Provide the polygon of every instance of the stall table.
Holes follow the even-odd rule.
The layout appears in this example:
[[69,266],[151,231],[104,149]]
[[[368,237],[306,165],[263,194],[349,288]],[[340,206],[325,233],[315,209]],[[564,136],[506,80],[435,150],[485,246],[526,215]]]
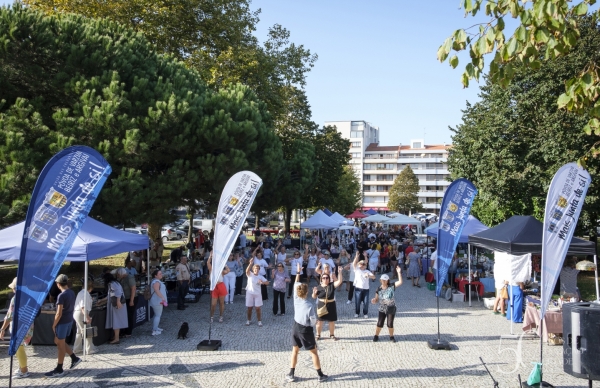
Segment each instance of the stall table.
[[479,281],[483,284],[484,288],[484,292],[495,292],[495,282],[494,278],[479,278]]
[[[44,311],[34,320],[34,333],[32,339],[32,345],[54,345],[54,334],[52,327],[54,321],[55,311]],[[101,345],[109,341],[112,334],[112,329],[105,329],[106,315],[106,309],[102,309],[100,310],[91,310],[90,315],[92,322],[90,326],[97,326],[98,334],[93,340],[93,344],[97,346]],[[65,341],[71,345],[74,341],[77,328],[74,321],[71,334]]]
[[536,333],[545,341],[548,342],[548,333],[558,334],[562,334],[563,326],[562,311],[547,311],[544,318],[543,332],[540,336],[539,329],[540,324],[539,311],[536,307],[527,305],[523,323],[523,331],[527,331],[537,327]]
[[484,289],[484,288],[483,284],[479,281],[474,281],[470,282],[467,280],[460,280],[458,283],[458,288],[461,293],[465,293],[465,286],[471,285],[472,286],[477,286],[476,288],[478,293],[480,297],[483,297]]

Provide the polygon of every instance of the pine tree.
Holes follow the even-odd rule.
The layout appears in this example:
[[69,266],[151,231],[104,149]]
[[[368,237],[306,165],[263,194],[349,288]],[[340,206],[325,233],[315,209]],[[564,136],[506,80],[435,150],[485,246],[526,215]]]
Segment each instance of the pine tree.
[[396,178],[390,190],[389,194],[388,209],[405,213],[408,211],[416,212],[422,210],[422,205],[418,200],[418,193],[420,189],[419,185],[419,181],[410,166],[406,166]]

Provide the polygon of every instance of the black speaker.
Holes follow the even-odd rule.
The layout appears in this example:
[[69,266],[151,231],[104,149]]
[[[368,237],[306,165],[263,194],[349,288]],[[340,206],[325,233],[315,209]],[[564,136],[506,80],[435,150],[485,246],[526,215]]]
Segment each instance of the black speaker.
[[594,303],[566,303],[562,305],[563,321],[563,358],[564,362],[563,367],[564,372],[576,377],[591,380],[600,380],[600,304]]

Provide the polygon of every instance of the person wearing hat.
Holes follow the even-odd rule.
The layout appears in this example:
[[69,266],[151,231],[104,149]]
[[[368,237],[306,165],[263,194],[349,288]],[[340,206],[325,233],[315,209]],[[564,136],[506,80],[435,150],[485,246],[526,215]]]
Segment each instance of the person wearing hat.
[[394,283],[390,284],[390,280],[388,274],[383,274],[380,278],[381,284],[376,291],[375,296],[371,301],[372,304],[380,303],[379,307],[378,320],[376,326],[376,331],[373,340],[376,343],[379,339],[379,335],[387,316],[387,325],[391,342],[395,342],[393,323],[396,312],[396,308],[394,296],[395,288],[399,287],[402,283],[401,268],[396,266],[396,270],[399,280]]
[[58,296],[56,302],[56,312],[54,321],[52,328],[55,335],[54,341],[57,346],[58,353],[57,362],[57,367],[52,371],[45,373],[45,377],[60,377],[64,375],[63,364],[66,353],[71,357],[71,364],[70,369],[76,367],[81,361],[66,343],[66,339],[71,333],[71,329],[73,325],[73,315],[75,307],[76,297],[75,293],[68,287],[68,277],[64,274],[60,274],[55,281],[61,292]]
[[[17,379],[29,377],[27,362],[27,358],[24,346],[29,345],[33,334],[34,325],[32,324],[25,336],[16,353],[17,359],[19,363],[19,369],[14,370],[13,377]],[[11,299],[8,311],[4,319],[3,325],[0,329],[0,340],[4,340],[5,332],[10,325],[10,332],[13,333],[13,327],[12,318],[14,314],[15,306],[15,295]],[[17,282],[17,278],[15,277],[8,287],[12,290],[13,293],[16,293]]]
[[319,253],[319,265],[316,271],[320,276],[322,272],[328,265],[329,271],[335,275],[335,266],[336,266],[335,262],[331,257],[331,253],[327,250],[321,250]]

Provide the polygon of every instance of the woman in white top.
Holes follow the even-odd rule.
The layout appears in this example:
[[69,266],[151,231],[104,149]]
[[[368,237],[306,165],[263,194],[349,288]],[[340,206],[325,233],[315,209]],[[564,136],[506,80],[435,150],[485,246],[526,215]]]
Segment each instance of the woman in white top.
[[380,264],[380,253],[378,249],[376,244],[373,244],[370,250],[368,255],[369,269],[371,272],[376,273],[378,268]]
[[[83,350],[84,327],[84,322],[89,325],[92,321],[89,313],[91,310],[93,302],[90,293],[94,289],[93,277],[89,276],[88,279],[88,290],[83,289],[79,292],[76,298],[73,314],[73,316],[77,326],[77,330],[75,340],[73,347],[73,353],[79,353]],[[92,342],[92,338],[86,338],[85,354],[92,354],[98,352]]]
[[227,291],[227,295],[225,297],[225,304],[233,304],[236,284],[236,274],[239,268],[239,264],[235,257],[233,251],[229,256],[228,260],[225,265],[229,268],[229,272],[224,276],[225,287]]
[[317,250],[314,246],[311,250],[306,243],[304,253],[304,259],[307,263],[307,268],[306,266],[308,283],[310,284],[310,280],[314,277],[318,281],[315,270],[317,266]]
[[264,276],[260,275],[260,266],[254,263],[254,259],[250,259],[249,265],[246,269],[246,273],[248,280],[246,290],[246,296],[247,318],[246,326],[249,326],[251,321],[253,308],[255,308],[258,322],[258,326],[262,326],[261,317],[262,319],[261,308],[264,300],[261,295],[262,287],[268,285],[268,282]]
[[[258,275],[262,276],[266,278],[267,270],[271,268],[271,267],[265,259],[263,259],[263,254],[260,248],[258,246],[254,252],[253,264],[259,266],[259,271]],[[262,300],[268,300],[268,297],[266,285],[262,285],[261,288]]]
[[[286,247],[282,245],[282,240],[280,239],[276,248],[276,252],[277,252],[276,256],[275,265],[280,264],[280,263],[285,265],[287,259],[286,248]],[[287,268],[283,268],[286,270],[287,272]]]
[[[296,275],[302,275],[303,273],[302,269],[303,265],[303,260],[301,256],[299,251],[295,251],[293,257],[285,261],[291,265],[291,280],[288,285],[288,294],[287,298],[290,299],[293,294],[294,286]],[[299,274],[297,271],[298,265],[300,269]]]

